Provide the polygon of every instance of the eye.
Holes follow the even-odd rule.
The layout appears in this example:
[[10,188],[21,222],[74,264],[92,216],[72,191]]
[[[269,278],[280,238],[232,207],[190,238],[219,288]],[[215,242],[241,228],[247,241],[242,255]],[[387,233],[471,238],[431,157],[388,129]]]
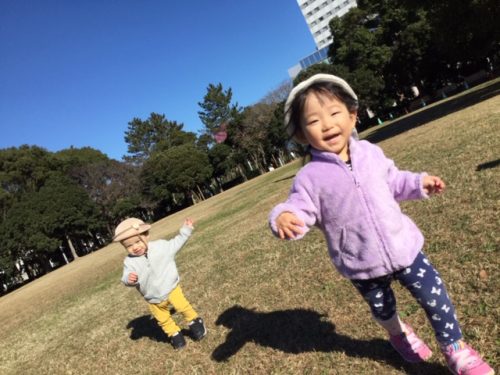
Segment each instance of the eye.
[[331,115],[332,117],[338,114],[340,112],[336,111],[334,112],[332,112]]
[[306,122],[306,126],[308,126],[313,125],[319,121],[318,119],[314,119],[310,120]]

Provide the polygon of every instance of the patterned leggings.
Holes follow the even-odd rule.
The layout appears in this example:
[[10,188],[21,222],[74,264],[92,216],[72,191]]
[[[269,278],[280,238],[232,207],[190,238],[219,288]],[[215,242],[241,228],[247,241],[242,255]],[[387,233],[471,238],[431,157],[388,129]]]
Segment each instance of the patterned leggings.
[[383,320],[391,319],[396,312],[396,299],[390,284],[395,278],[410,292],[424,310],[434,330],[438,342],[443,345],[448,345],[462,338],[462,334],[456,316],[454,307],[448,296],[443,282],[439,274],[424,254],[420,252],[411,266],[389,275],[367,280],[352,280],[353,284],[370,306],[373,315],[376,319]]

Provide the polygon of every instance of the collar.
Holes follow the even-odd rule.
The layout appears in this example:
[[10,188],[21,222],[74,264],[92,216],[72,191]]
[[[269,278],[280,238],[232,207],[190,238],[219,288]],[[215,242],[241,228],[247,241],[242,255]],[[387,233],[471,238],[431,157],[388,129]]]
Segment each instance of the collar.
[[[311,153],[313,161],[325,161],[346,164],[337,154],[330,152],[318,150],[311,147]],[[350,158],[351,162],[353,153],[355,153],[358,146],[358,142],[355,138],[351,136],[349,140],[349,148]]]

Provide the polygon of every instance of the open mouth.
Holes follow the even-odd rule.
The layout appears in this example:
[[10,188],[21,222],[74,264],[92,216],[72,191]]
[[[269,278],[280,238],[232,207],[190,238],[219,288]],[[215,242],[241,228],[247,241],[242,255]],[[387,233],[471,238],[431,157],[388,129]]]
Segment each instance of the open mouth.
[[329,135],[323,138],[324,141],[327,142],[335,141],[340,135],[341,134],[333,134]]

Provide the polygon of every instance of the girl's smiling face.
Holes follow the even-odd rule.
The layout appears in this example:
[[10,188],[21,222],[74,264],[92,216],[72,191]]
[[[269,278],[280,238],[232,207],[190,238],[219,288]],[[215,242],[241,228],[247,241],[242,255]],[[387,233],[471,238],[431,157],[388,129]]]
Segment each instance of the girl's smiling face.
[[355,112],[349,112],[345,104],[334,96],[323,92],[317,92],[311,91],[307,96],[304,105],[301,121],[301,128],[302,134],[309,144],[314,148],[318,150],[330,152],[337,154],[344,161],[349,160],[349,149],[348,151],[349,138],[355,126],[357,113]]

